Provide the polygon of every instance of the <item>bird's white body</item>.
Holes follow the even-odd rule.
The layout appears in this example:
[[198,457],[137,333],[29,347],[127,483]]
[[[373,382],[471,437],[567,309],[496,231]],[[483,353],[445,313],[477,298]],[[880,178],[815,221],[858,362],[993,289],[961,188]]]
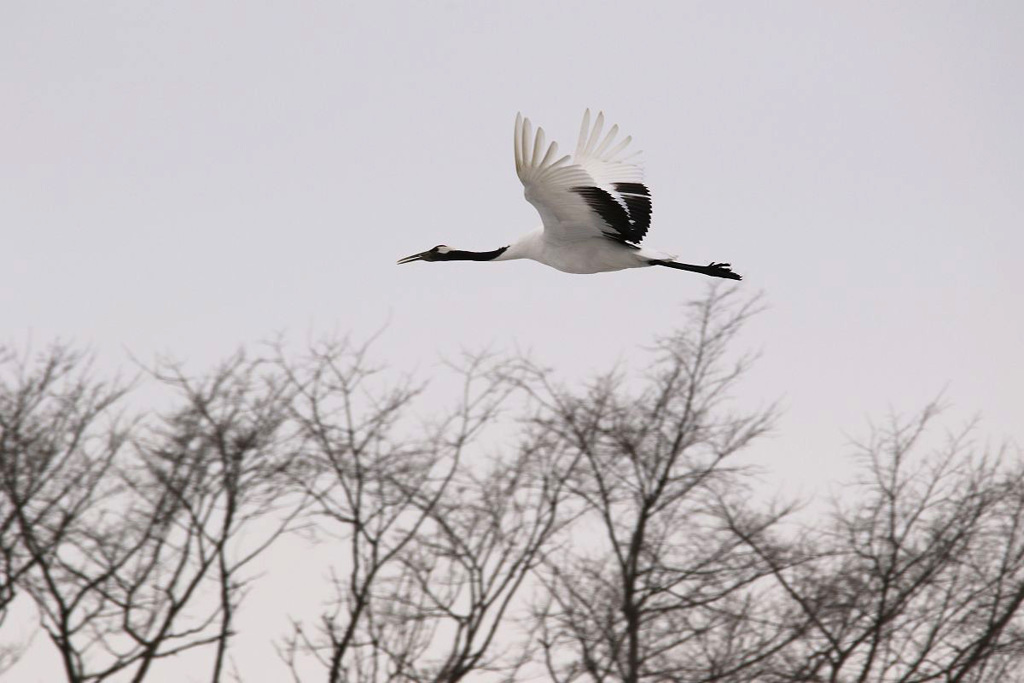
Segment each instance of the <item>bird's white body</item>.
[[515,165],[517,174],[523,185],[525,198],[537,209],[542,221],[542,227],[524,235],[508,246],[485,252],[462,251],[439,245],[430,250],[401,259],[399,263],[416,261],[496,261],[531,259],[566,273],[587,274],[658,265],[733,279],[741,279],[724,264],[694,265],[679,263],[674,256],[640,247],[650,225],[652,206],[650,192],[643,182],[643,173],[638,153],[624,155],[631,138],[616,141],[618,127],[613,125],[603,137],[604,115],[599,113],[592,127],[589,109],[584,116],[574,155],[558,157],[558,143],[547,144],[543,129],[537,128],[535,136],[530,121],[517,114],[514,136]]
[[546,229],[542,227],[519,237],[500,255],[493,260],[498,261],[522,259],[534,260],[563,272],[577,274],[589,274],[649,266],[652,260],[671,260],[673,256],[647,249],[630,247],[603,237],[586,236],[575,240],[554,240]]

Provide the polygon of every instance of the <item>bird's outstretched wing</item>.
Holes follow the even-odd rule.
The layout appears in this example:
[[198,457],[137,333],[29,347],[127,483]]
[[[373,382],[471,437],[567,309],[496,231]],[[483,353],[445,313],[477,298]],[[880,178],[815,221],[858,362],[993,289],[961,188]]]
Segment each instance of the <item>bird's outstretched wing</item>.
[[627,156],[622,155],[632,138],[628,137],[617,143],[618,126],[613,126],[602,139],[604,116],[599,112],[592,128],[588,109],[584,116],[574,157],[564,156],[559,158],[557,142],[547,145],[543,129],[538,128],[534,137],[531,122],[517,114],[515,130],[515,151],[516,169],[525,189],[525,197],[540,213],[547,234],[557,239],[569,240],[603,236],[630,244],[637,244],[644,238],[650,224],[651,204],[649,191],[643,183],[643,176],[637,153]]

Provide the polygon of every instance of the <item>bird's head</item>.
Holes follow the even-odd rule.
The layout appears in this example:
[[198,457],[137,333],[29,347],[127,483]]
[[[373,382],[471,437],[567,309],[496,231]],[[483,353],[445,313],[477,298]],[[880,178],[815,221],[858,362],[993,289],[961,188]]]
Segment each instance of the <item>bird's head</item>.
[[438,245],[426,251],[403,258],[397,261],[398,264],[402,264],[417,261],[436,261],[449,260],[449,254],[453,251],[447,245]]

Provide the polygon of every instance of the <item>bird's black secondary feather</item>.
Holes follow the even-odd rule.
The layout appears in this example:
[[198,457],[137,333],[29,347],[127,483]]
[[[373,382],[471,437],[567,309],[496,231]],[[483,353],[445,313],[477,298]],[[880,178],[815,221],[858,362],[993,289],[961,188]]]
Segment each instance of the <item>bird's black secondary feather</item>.
[[[639,243],[647,232],[650,220],[650,196],[632,192],[622,195],[622,204],[606,190],[591,186],[579,186],[571,189],[586,201],[589,207],[599,215],[612,231],[606,235],[619,241]],[[641,188],[646,194],[647,190],[643,185],[631,183],[622,183],[632,189]],[[631,202],[636,209],[638,216],[631,215]]]
[[634,241],[639,242],[646,234],[650,226],[652,210],[652,204],[649,189],[641,183],[615,183],[614,187],[625,203],[633,226],[634,233],[638,233],[639,237]]

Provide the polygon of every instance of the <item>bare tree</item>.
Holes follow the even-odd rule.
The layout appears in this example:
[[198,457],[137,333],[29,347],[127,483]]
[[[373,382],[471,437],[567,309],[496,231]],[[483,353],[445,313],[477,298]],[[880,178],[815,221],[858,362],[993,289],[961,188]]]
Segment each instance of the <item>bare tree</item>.
[[338,569],[333,569],[331,606],[314,627],[296,620],[292,634],[280,649],[295,679],[299,681],[303,655],[312,656],[326,671],[327,681],[376,680],[390,665],[381,659],[374,632],[375,597],[402,548],[417,534],[425,515],[415,505],[416,496],[434,500],[449,482],[460,448],[424,448],[404,442],[396,427],[420,389],[405,383],[390,389],[369,386],[378,370],[368,365],[365,347],[355,347],[346,340],[314,347],[309,358],[294,364],[282,356],[279,361],[296,395],[292,411],[303,444],[293,482],[310,497],[318,536],[340,540]]
[[[581,458],[571,481],[572,493],[583,514],[573,527],[573,543],[550,552],[544,575],[549,594],[541,610],[546,668],[551,679],[568,682],[582,677],[595,681],[688,680],[737,680],[794,636],[791,632],[767,632],[758,628],[756,590],[768,572],[765,562],[728,531],[723,506],[742,505],[736,493],[747,486],[743,469],[732,464],[737,454],[772,426],[773,409],[738,416],[727,412],[726,401],[750,359],[728,360],[728,346],[756,306],[756,301],[736,302],[735,292],[714,289],[705,300],[692,304],[690,325],[657,343],[654,363],[638,392],[633,392],[620,374],[606,374],[580,393],[541,383],[547,428]],[[753,533],[765,533],[788,511],[784,509],[759,518]]]
[[[124,445],[124,432],[117,427],[113,412],[125,388],[91,380],[87,357],[60,344],[34,359],[0,347],[0,526],[0,542],[3,566],[0,581],[0,624],[8,606],[20,588],[36,596],[65,584],[76,573],[66,558],[82,554],[92,541],[91,527],[103,518],[100,502],[117,489],[116,476],[112,476],[115,460]],[[72,616],[83,594],[78,590],[51,604],[44,627],[60,653],[70,679],[81,667],[81,661],[65,645],[79,632],[94,611],[89,609],[81,621]],[[16,649],[8,655],[16,658]]]
[[[221,680],[235,612],[246,582],[238,572],[280,535],[292,515],[278,510],[284,457],[276,438],[287,414],[285,394],[259,376],[259,365],[236,358],[205,379],[192,381],[168,366],[162,379],[175,388],[184,405],[174,410],[159,424],[136,421],[119,428],[110,411],[123,392],[88,380],[82,356],[57,346],[34,367],[16,365],[17,383],[5,387],[1,414],[4,515],[13,519],[15,539],[11,556],[21,562],[11,580],[31,595],[69,681],[99,681],[113,677],[142,682],[156,660],[206,645],[214,648],[211,680]],[[244,526],[272,517],[276,522],[262,537],[242,534]]]
[[803,544],[782,549],[738,530],[749,546],[769,563],[780,588],[779,621],[800,629],[802,636],[775,661],[766,681],[856,681],[918,683],[929,681],[1002,682],[1024,679],[1024,632],[1021,616],[1024,599],[1024,468],[1020,456],[991,458],[971,451],[968,430],[949,437],[943,449],[923,454],[921,442],[938,409],[932,404],[912,421],[894,418],[859,448],[865,474],[852,494],[839,500],[829,525],[803,529]]
[[454,681],[494,663],[487,655],[512,599],[534,565],[541,547],[553,529],[557,495],[532,475],[537,471],[536,450],[525,447],[507,462],[501,458],[486,467],[465,462],[465,452],[496,419],[498,410],[518,387],[509,365],[481,356],[467,356],[460,365],[448,368],[461,379],[463,391],[458,407],[429,426],[411,424],[408,413],[422,389],[405,381],[392,389],[371,389],[369,381],[378,371],[367,362],[366,349],[342,342],[316,348],[309,363],[287,366],[296,392],[295,419],[301,426],[305,444],[302,474],[297,480],[313,501],[318,532],[344,538],[346,546],[335,569],[333,606],[314,631],[299,622],[281,651],[298,680],[301,654],[314,655],[325,669],[327,681],[439,680]]
[[[936,406],[910,421],[894,419],[860,446],[863,475],[824,519],[801,523],[794,506],[763,497],[742,455],[773,425],[774,407],[736,413],[731,399],[751,359],[731,353],[738,333],[759,304],[716,287],[691,306],[688,325],[655,343],[647,373],[607,372],[581,387],[567,387],[533,360],[468,354],[443,370],[447,386],[462,386],[458,401],[446,408],[410,379],[391,382],[369,361],[367,345],[327,341],[296,360],[279,346],[269,361],[237,356],[195,379],[168,362],[150,374],[172,394],[172,408],[127,420],[120,414],[125,387],[93,380],[85,357],[58,345],[34,361],[0,350],[0,627],[13,600],[33,605],[70,682],[151,679],[168,657],[190,651],[216,682],[232,677],[231,647],[257,560],[284,535],[301,528],[333,553],[324,611],[317,619],[294,618],[279,651],[295,680],[448,683],[465,680],[774,683],[805,681],[893,683],[1024,681],[1024,463],[1018,448],[991,455],[975,450],[968,429],[934,452],[924,449]],[[0,650],[0,670],[18,654],[9,637]]]
[[[456,682],[472,674],[490,673],[500,680],[511,680],[533,657],[534,629],[524,591],[537,587],[534,575],[558,534],[570,524],[574,515],[563,506],[569,496],[569,481],[579,456],[563,451],[542,423],[522,424],[511,447],[494,447],[482,465],[464,464],[456,470],[452,483],[438,501],[420,501],[420,508],[428,515],[422,529],[400,556],[401,566],[398,583],[382,597],[388,624],[393,631],[400,623],[421,625],[414,648],[402,649],[405,680]],[[520,363],[498,367],[499,386],[522,388],[532,365]],[[476,358],[464,375],[471,379],[477,370]]]
[[181,404],[134,441],[135,467],[124,475],[126,484],[142,503],[139,517],[147,521],[142,536],[147,541],[120,573],[115,602],[122,618],[121,628],[139,651],[135,680],[142,680],[155,659],[209,643],[214,649],[210,680],[221,681],[226,669],[229,644],[235,633],[235,617],[252,577],[244,571],[287,531],[304,507],[304,500],[290,487],[294,437],[288,421],[291,397],[286,381],[277,372],[277,366],[259,360],[249,361],[241,352],[208,375],[193,380],[171,363],[158,368],[156,377],[176,392]]

